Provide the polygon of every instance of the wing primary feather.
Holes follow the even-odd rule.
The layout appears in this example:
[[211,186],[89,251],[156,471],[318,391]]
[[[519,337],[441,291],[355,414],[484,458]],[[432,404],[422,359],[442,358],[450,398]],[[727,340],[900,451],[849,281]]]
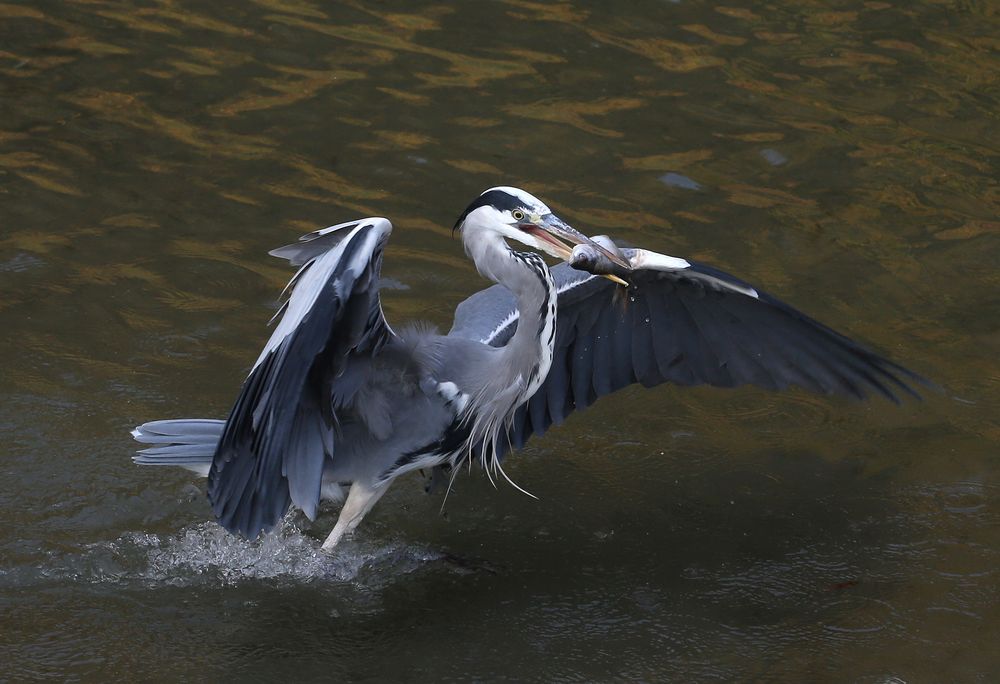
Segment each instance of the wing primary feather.
[[774,391],[784,388],[788,384],[784,366],[768,367],[760,360],[763,353],[760,347],[760,342],[755,336],[746,334],[741,322],[720,306],[689,307],[689,312],[702,331],[709,329],[713,330],[712,337],[717,340],[725,340],[725,354],[719,354],[720,358],[725,366],[734,385],[750,384]]
[[[671,349],[670,345],[673,341],[673,332],[657,317],[653,316],[645,291],[637,291],[630,301],[632,333],[631,358],[635,377],[645,387],[652,387],[665,381],[668,377],[660,369],[660,357],[670,355]],[[680,350],[675,348],[675,354],[679,356]]]

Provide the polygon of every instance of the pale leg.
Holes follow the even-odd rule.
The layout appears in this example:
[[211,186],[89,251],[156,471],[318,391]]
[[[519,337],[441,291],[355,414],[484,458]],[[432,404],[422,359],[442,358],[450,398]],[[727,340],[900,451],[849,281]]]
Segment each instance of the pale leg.
[[322,551],[331,552],[343,536],[352,532],[388,488],[388,483],[376,488],[362,482],[355,482],[351,486],[346,500],[340,513],[336,525],[322,545]]

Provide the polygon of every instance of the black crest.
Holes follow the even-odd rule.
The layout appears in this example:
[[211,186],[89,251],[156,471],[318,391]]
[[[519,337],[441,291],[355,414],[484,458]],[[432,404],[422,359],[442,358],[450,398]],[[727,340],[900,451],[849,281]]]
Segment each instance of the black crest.
[[453,227],[453,232],[458,229],[471,212],[483,206],[492,206],[500,211],[510,210],[511,211],[518,208],[524,209],[524,202],[519,198],[503,190],[494,189],[485,192],[474,200],[462,213],[457,220]]

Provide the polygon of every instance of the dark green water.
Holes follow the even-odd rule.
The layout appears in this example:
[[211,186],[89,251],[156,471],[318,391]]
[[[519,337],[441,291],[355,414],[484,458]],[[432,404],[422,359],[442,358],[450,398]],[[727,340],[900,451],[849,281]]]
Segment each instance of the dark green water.
[[[992,2],[582,3],[322,3],[303,0],[236,2],[66,0],[0,4],[0,435],[0,680],[293,680],[994,681],[1000,673],[1000,478],[1000,275],[1000,9]],[[509,461],[508,471],[538,502],[476,474],[461,478],[445,509],[412,478],[399,481],[334,559],[316,551],[335,514],[310,525],[298,517],[259,547],[219,532],[197,483],[184,473],[135,468],[128,429],[153,417],[223,416],[268,333],[265,324],[289,272],[265,251],[313,228],[369,214],[388,215],[396,227],[385,261],[385,275],[404,285],[384,297],[389,320],[426,319],[446,329],[456,302],[483,286],[449,230],[458,212],[480,191],[497,183],[526,187],[587,233],[606,232],[654,250],[704,260],[736,273],[941,383],[945,392],[901,407],[759,391],[665,388],[626,391],[583,413]]]

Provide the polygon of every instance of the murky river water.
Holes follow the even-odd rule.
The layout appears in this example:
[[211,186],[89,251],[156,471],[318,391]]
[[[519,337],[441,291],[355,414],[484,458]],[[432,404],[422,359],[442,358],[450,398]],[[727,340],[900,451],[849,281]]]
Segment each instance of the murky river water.
[[[1000,243],[1000,14],[992,2],[581,2],[367,3],[36,0],[0,4],[0,427],[0,679],[384,680],[989,681],[999,676]],[[498,183],[527,187],[580,228],[713,263],[742,276],[941,383],[946,391],[900,407],[767,392],[674,388],[626,391],[569,421],[509,461],[508,472],[541,500],[491,486],[481,474],[461,478],[445,509],[413,479],[401,480],[333,559],[317,552],[334,512],[312,525],[297,517],[259,546],[234,540],[213,524],[200,484],[186,474],[134,467],[129,428],[160,416],[223,416],[265,338],[266,322],[289,271],[265,252],[315,227],[376,213],[397,225],[385,260],[389,320],[426,319],[447,329],[455,303],[483,285],[449,231],[458,212],[482,189]]]

